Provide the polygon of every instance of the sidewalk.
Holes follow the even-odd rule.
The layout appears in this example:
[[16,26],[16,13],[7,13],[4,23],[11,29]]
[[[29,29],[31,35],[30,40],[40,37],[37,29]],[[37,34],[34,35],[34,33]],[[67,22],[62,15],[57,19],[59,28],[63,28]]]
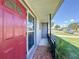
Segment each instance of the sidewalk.
[[50,52],[48,50],[49,45],[47,39],[42,39],[42,40],[39,44],[39,45],[36,50],[33,56],[33,59],[53,59]]

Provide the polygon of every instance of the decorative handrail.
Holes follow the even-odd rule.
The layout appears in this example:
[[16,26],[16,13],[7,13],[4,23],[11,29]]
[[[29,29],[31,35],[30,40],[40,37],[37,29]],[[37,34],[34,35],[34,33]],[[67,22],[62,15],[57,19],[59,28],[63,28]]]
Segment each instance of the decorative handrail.
[[52,55],[53,59],[55,59],[55,49],[56,47],[54,35],[51,35],[51,38],[48,34],[48,41],[50,45],[50,51]]

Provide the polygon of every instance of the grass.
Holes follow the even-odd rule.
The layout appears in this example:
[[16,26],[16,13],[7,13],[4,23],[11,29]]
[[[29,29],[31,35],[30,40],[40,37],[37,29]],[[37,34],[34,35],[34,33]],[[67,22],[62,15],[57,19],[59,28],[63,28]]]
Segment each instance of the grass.
[[[57,35],[63,35],[60,37],[56,36],[54,37],[56,40],[56,59],[79,59],[79,37],[78,39],[79,33],[77,34],[70,34],[62,31],[58,31],[54,30],[53,32],[52,30],[52,34]],[[67,36],[71,36],[73,37],[66,37]],[[74,38],[73,36],[74,36],[78,36]],[[64,34],[65,36],[64,38],[63,36]]]
[[[79,38],[76,38],[77,37],[73,38],[73,36],[77,36],[77,35],[74,34],[74,35],[72,34],[65,33],[60,31],[56,31],[56,32],[54,32],[55,35],[66,35],[66,36],[72,36],[72,37],[63,37],[63,36],[61,37],[64,40],[79,48]],[[79,36],[79,35],[78,36]]]
[[[63,38],[55,36],[56,42],[56,59],[79,59],[79,48],[74,45],[71,43],[69,43],[74,41],[69,40],[67,41],[64,41],[69,38]],[[79,40],[78,41],[79,43]],[[76,41],[75,40],[75,42],[76,42]],[[74,43],[74,44],[75,44],[76,43]]]
[[79,48],[79,38],[70,38],[62,37],[62,39],[66,41],[75,46]]

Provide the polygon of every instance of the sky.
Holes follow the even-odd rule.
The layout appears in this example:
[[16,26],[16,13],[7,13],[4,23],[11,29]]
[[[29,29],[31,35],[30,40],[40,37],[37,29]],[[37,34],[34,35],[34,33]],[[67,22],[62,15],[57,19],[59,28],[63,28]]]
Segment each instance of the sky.
[[64,1],[59,9],[55,15],[53,19],[53,21],[54,23],[62,26],[66,26],[72,22],[79,22],[79,0],[64,0]]

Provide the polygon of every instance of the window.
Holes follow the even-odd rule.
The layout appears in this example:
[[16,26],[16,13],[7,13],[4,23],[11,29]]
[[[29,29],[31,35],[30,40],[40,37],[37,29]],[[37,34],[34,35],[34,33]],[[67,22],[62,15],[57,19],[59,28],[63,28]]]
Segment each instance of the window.
[[28,49],[29,51],[34,44],[34,32],[29,32],[28,35]]
[[34,29],[34,20],[32,16],[30,15],[29,14],[28,24],[27,22],[28,30],[29,31],[33,31]]
[[28,28],[27,27],[28,37],[28,50],[30,50],[34,44],[34,36],[35,34],[34,29],[35,31],[34,26],[35,26],[34,23],[34,19],[32,15],[30,13],[28,16],[28,20],[27,24]]
[[5,0],[5,4],[4,2],[5,6],[6,6],[12,9],[16,9],[16,4],[17,3],[13,2],[13,0]]
[[21,15],[22,15],[22,11],[20,7],[19,6],[15,7],[17,8],[17,12]]
[[20,6],[15,2],[12,0],[5,0],[4,5],[11,9],[15,10],[16,12],[17,10],[17,14],[18,12],[21,16],[22,14],[22,10]]

